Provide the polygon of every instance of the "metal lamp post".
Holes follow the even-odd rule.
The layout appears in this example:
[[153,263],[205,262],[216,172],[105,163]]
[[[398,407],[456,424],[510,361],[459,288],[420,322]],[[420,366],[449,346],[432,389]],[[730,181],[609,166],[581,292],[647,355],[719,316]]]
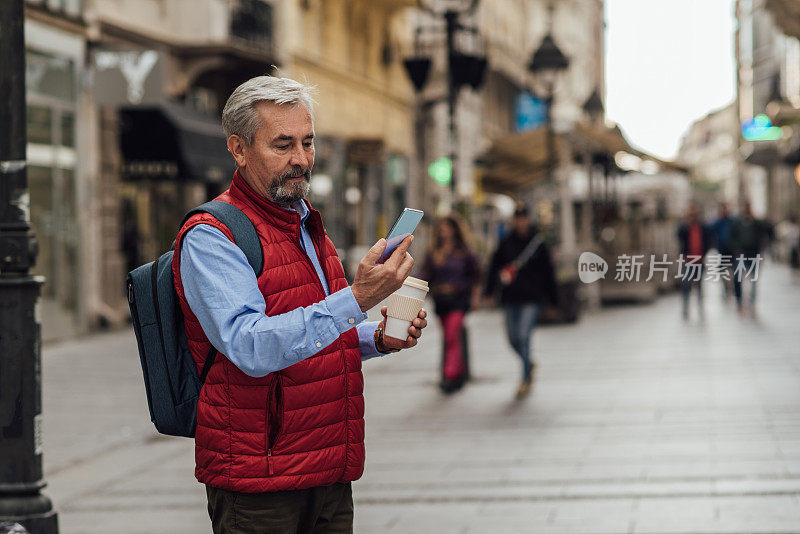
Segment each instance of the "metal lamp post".
[[54,534],[58,532],[57,516],[49,499],[39,492],[45,485],[42,472],[41,419],[40,327],[34,312],[43,279],[29,274],[37,253],[36,241],[30,231],[26,163],[26,133],[24,25],[24,0],[3,0],[0,4],[0,87],[0,186],[0,520],[20,523],[32,534]]
[[528,66],[528,70],[539,80],[544,89],[547,108],[546,124],[547,132],[547,177],[549,182],[553,183],[553,178],[555,158],[554,135],[552,113],[555,83],[559,73],[566,70],[569,65],[569,60],[557,46],[551,34],[549,32],[543,39],[539,47],[534,53]]
[[[447,95],[449,126],[448,130],[449,154],[452,172],[450,182],[450,188],[453,206],[457,204],[456,174],[457,142],[458,144],[455,119],[457,98],[461,87],[468,85],[477,90],[482,84],[487,64],[486,57],[476,53],[466,53],[458,50],[456,46],[456,36],[458,32],[465,32],[477,36],[478,32],[476,28],[461,23],[459,19],[463,15],[473,13],[478,4],[479,0],[446,1],[444,9],[440,10],[423,0],[419,0],[419,7],[439,19],[444,19],[445,25]],[[420,53],[418,43],[416,43],[415,56],[405,59],[404,63],[407,73],[416,91],[421,92],[426,85],[432,64],[432,57]],[[416,39],[419,39],[422,28],[416,30]]]
[[[546,130],[547,156],[546,171],[547,183],[551,186],[555,184],[556,150],[552,112],[554,100],[555,84],[560,73],[566,70],[569,65],[569,60],[557,46],[552,36],[553,5],[551,3],[548,9],[550,30],[545,36],[537,50],[532,55],[528,68],[538,83],[536,84],[543,89],[547,110],[545,126]],[[565,184],[561,184],[560,193],[561,217],[561,243],[569,242],[571,220],[565,221],[567,213],[571,212],[567,189]]]

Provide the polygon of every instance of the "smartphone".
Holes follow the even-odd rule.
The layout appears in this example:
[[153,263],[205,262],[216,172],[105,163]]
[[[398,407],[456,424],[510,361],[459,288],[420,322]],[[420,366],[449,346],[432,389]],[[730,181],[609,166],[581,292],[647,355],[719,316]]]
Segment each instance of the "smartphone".
[[390,257],[395,248],[409,235],[413,233],[425,213],[420,210],[409,208],[405,208],[396,221],[386,238],[387,245],[385,250],[377,262],[381,263]]

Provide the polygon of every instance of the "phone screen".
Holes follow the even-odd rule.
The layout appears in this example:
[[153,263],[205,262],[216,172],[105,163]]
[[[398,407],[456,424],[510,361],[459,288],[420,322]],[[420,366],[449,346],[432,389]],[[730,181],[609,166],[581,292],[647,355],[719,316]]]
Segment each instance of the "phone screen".
[[420,210],[409,208],[405,208],[398,218],[387,236],[387,240],[405,234],[412,234],[423,217],[424,212]]
[[424,212],[420,210],[409,208],[405,208],[393,226],[387,237],[387,245],[383,253],[377,263],[383,263],[408,234],[412,234],[423,217]]

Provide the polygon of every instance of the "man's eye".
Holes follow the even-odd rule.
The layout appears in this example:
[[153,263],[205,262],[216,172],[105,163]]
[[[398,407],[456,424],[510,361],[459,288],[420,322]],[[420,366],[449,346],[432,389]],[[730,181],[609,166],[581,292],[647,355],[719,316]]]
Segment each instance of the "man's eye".
[[313,142],[304,142],[303,145],[307,148],[311,148],[313,146]]
[[291,146],[287,144],[285,145],[277,145],[277,148],[280,150],[285,150],[289,148]]

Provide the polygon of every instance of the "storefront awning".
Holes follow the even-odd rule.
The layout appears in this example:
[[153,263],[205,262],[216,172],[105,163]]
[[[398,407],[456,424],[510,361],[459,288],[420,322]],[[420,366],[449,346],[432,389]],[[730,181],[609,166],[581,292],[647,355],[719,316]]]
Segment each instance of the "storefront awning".
[[766,7],[773,15],[772,19],[781,29],[786,35],[798,38],[800,38],[800,0],[767,0]]
[[224,183],[230,180],[235,169],[235,162],[227,150],[225,136],[218,121],[177,103],[163,103],[157,106],[121,108],[120,113],[120,143],[123,160],[123,175],[125,179],[132,180],[150,179],[155,180],[192,181],[207,183]]
[[[508,135],[495,140],[488,151],[481,158],[482,174],[481,183],[484,191],[498,193],[513,194],[546,179],[548,161],[547,130],[543,127],[525,133]],[[567,143],[576,156],[588,152],[595,160],[600,159],[614,166],[615,156],[619,153],[627,153],[640,159],[657,163],[659,167],[674,170],[684,170],[679,165],[661,160],[632,147],[618,127],[611,128],[577,122],[570,131],[554,136],[554,149],[557,154],[562,143]]]
[[[545,179],[547,175],[548,156],[546,128],[542,127],[520,134],[508,135],[495,140],[489,150],[481,157],[482,167],[482,174],[481,182],[483,191],[507,194],[533,185]],[[564,141],[558,136],[554,136],[554,146]]]

